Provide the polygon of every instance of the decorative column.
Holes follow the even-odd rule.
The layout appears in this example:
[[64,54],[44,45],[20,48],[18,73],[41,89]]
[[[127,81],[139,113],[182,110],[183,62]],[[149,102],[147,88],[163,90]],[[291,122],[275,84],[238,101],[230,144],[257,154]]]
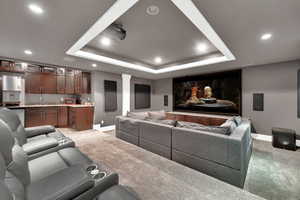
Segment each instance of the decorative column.
[[127,112],[130,111],[130,85],[131,75],[127,74],[122,74],[122,114],[123,116],[127,115]]

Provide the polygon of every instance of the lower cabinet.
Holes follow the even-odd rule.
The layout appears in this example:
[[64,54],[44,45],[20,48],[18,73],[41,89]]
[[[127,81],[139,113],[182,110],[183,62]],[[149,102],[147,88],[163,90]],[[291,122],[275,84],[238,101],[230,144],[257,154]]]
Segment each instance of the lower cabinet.
[[59,107],[58,110],[58,127],[67,127],[68,125],[68,107]]
[[70,127],[80,131],[85,130],[92,129],[93,125],[94,107],[86,106],[88,107],[80,106],[58,106],[56,107],[48,107],[30,108],[26,108],[25,113],[25,127],[29,127],[45,125],[51,125],[57,127]]
[[27,108],[25,111],[25,126],[28,127],[38,126],[45,125],[50,125],[57,126],[58,124],[58,109],[55,107],[49,107],[45,108]]
[[94,108],[92,107],[70,107],[69,110],[69,126],[79,131],[84,130],[92,129],[93,127],[93,122]]

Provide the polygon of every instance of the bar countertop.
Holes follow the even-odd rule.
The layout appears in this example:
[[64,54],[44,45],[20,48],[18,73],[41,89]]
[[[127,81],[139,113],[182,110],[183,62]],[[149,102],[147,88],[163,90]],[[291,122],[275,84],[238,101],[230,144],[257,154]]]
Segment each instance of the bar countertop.
[[12,109],[19,109],[34,108],[51,107],[94,107],[94,105],[92,104],[23,104],[25,105],[13,106],[7,106],[7,108]]

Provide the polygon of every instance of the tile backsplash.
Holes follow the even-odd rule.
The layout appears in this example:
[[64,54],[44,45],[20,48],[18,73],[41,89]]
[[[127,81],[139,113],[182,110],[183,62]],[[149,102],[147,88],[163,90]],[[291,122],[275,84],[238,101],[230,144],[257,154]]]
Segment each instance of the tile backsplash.
[[62,103],[62,98],[74,98],[77,96],[73,95],[69,95],[55,94],[26,94],[25,97],[25,104],[57,104]]

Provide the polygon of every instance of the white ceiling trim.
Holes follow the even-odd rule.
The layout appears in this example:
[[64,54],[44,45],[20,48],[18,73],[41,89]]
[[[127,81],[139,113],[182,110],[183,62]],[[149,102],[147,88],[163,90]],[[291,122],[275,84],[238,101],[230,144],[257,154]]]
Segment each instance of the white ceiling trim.
[[152,69],[148,67],[105,56],[100,55],[93,53],[81,50],[82,48],[98,35],[102,32],[110,25],[122,15],[135,5],[139,0],[117,0],[112,7],[108,9],[86,33],[66,52],[69,55],[88,59],[101,62],[119,66],[131,69],[142,71],[155,74],[165,73],[180,70],[196,67],[224,62],[229,61],[235,60],[235,56],[231,52],[222,40],[210,25],[208,22],[191,0],[171,0],[177,7],[211,42],[223,55],[216,57],[204,59],[194,62],[178,65],[170,66],[165,68],[159,69]]

